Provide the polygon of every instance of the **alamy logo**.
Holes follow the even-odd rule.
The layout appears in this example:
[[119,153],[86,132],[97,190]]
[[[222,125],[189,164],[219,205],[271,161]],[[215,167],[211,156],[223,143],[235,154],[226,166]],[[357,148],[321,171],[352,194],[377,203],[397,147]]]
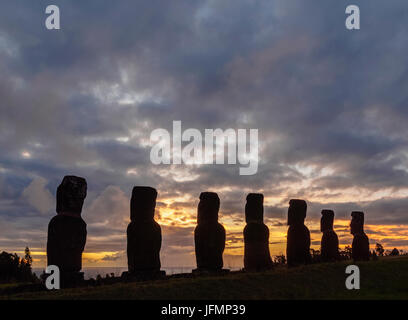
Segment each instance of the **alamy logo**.
[[[247,141],[247,129],[228,129],[224,130],[220,129],[205,129],[204,134],[204,138],[199,130],[191,128],[187,129],[182,132],[181,125],[181,121],[173,121],[173,130],[172,135],[165,129],[156,129],[150,134],[150,139],[153,144],[150,155],[151,162],[156,165],[163,164],[215,164],[225,164],[225,147],[227,147],[227,151],[228,164],[240,164],[244,166],[239,168],[239,175],[255,175],[258,169],[258,129],[249,129],[249,138]],[[188,143],[182,148],[183,142]]]
[[48,267],[47,265],[45,272],[46,274],[50,274],[47,278],[45,282],[45,285],[48,290],[56,289],[60,289],[60,271],[58,266],[54,265],[49,265]]
[[50,5],[46,7],[45,13],[50,15],[48,16],[47,17],[45,23],[46,28],[49,30],[59,30],[60,28],[60,11],[58,6],[54,5]]
[[346,268],[346,274],[351,274],[346,278],[345,285],[348,290],[358,289],[356,290],[360,289],[360,271],[358,266],[356,265],[348,265]]
[[345,13],[350,15],[346,18],[345,24],[347,29],[350,30],[359,30],[360,28],[360,10],[358,6],[356,5],[350,5],[346,7]]

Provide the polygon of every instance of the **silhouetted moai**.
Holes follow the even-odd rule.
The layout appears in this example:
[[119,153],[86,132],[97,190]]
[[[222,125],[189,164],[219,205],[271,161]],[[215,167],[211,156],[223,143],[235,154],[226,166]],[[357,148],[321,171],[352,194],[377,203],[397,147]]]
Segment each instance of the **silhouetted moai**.
[[354,261],[364,261],[369,260],[370,255],[369,246],[369,241],[367,236],[364,232],[364,212],[354,211],[351,214],[352,218],[350,226],[351,230],[351,234],[354,236],[352,244],[352,257]]
[[195,248],[197,267],[196,272],[212,272],[221,271],[223,266],[223,257],[222,257],[225,246],[226,235],[224,227],[218,222],[218,214],[220,205],[220,201],[218,195],[212,192],[204,192],[200,194],[200,201],[198,205],[198,210],[197,225],[194,232]]
[[56,209],[57,215],[52,218],[48,226],[47,255],[47,264],[59,266],[61,279],[61,287],[66,287],[78,285],[83,279],[83,273],[80,271],[82,267],[82,255],[86,242],[87,230],[87,226],[81,215],[83,205],[87,192],[87,184],[84,178],[73,176],[65,176],[62,182],[57,189],[57,197],[56,195],[57,204]]
[[156,189],[149,187],[135,186],[132,192],[132,196],[130,205],[131,217],[131,221],[127,229],[127,247],[128,265],[129,275],[145,277],[163,275],[165,273],[159,270],[161,266],[160,257],[160,252],[162,240],[161,229],[160,225],[154,220],[157,193]]
[[263,200],[264,198],[262,194],[251,193],[247,195],[245,209],[245,216],[247,224],[244,229],[244,241],[245,245],[244,250],[244,264],[245,270],[256,271],[268,269],[272,267],[272,262],[269,250],[269,229],[263,222]]
[[322,213],[321,222],[321,232],[323,233],[321,241],[321,255],[322,261],[336,261],[340,259],[339,250],[339,243],[337,235],[333,229],[334,217],[334,212],[331,210],[322,210],[321,215]]
[[310,248],[310,233],[308,229],[304,224],[305,216],[306,218],[307,205],[304,200],[293,199],[289,201],[288,218],[288,224],[289,226],[287,236],[287,262],[289,267],[298,265],[302,264],[306,264],[311,262]]

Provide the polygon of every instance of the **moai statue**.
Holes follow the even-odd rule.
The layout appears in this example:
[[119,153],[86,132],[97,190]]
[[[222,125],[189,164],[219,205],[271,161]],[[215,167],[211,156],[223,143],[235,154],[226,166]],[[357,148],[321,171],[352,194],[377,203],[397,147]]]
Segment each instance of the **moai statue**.
[[302,264],[306,264],[311,262],[310,247],[310,233],[308,229],[304,224],[304,220],[306,216],[307,206],[306,202],[303,200],[293,199],[289,201],[288,218],[288,223],[289,227],[287,235],[287,262],[289,267],[290,267]]
[[127,229],[127,251],[129,275],[140,277],[153,277],[165,274],[160,269],[161,265],[160,258],[160,253],[162,238],[160,225],[154,219],[157,194],[156,189],[150,187],[136,186],[133,188],[130,206],[130,215],[131,221]]
[[60,281],[61,287],[68,287],[80,284],[83,279],[83,273],[80,271],[82,267],[82,255],[86,242],[87,231],[86,224],[81,215],[83,205],[87,192],[87,184],[84,178],[73,176],[65,176],[58,188],[56,198],[57,202],[56,209],[57,215],[52,218],[48,226],[47,255],[47,264],[59,266],[60,273]]
[[352,218],[350,226],[351,230],[351,234],[354,236],[352,244],[352,257],[354,261],[364,261],[369,260],[370,255],[369,246],[369,241],[367,236],[364,232],[364,212],[353,211],[351,214]]
[[339,250],[339,244],[338,237],[333,228],[334,216],[334,212],[331,210],[322,210],[321,213],[322,214],[321,221],[321,232],[323,233],[321,243],[321,255],[322,261],[336,261],[340,259]]
[[263,222],[263,200],[264,198],[262,194],[251,193],[246,197],[247,202],[245,208],[245,216],[247,224],[244,229],[244,264],[245,270],[254,271],[266,270],[272,267],[272,262],[269,250],[269,229]]
[[204,192],[200,194],[200,201],[198,205],[198,211],[197,226],[194,231],[195,249],[197,268],[194,272],[217,272],[222,271],[223,263],[223,252],[225,247],[226,235],[224,227],[218,222],[218,213],[220,205],[220,201],[218,195],[212,192]]

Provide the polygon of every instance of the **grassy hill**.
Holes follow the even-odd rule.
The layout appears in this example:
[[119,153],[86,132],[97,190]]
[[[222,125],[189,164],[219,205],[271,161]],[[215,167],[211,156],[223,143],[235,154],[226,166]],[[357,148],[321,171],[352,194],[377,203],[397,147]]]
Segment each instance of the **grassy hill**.
[[354,263],[350,261],[334,263],[325,263],[305,266],[289,269],[283,266],[277,267],[273,270],[261,273],[250,273],[236,272],[223,276],[205,276],[193,278],[183,278],[143,282],[123,283],[96,287],[69,289],[55,291],[22,293],[11,296],[0,296],[0,298],[23,299],[153,299],[173,300],[182,299],[206,299],[210,300],[219,299],[373,299],[408,299],[408,257],[388,257],[375,261],[356,263],[360,267],[361,285],[361,290],[347,290],[345,286],[346,275],[345,270],[346,266]]

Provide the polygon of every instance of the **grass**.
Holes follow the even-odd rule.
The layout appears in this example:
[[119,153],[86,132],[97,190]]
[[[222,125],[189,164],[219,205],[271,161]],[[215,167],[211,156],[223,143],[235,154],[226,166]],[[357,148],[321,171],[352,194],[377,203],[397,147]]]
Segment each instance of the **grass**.
[[375,261],[356,263],[360,267],[361,285],[361,290],[347,290],[345,286],[346,276],[345,272],[346,266],[354,263],[350,261],[331,263],[325,263],[310,265],[289,269],[284,266],[277,267],[273,270],[261,273],[248,273],[238,272],[223,276],[206,276],[194,278],[184,278],[142,282],[124,283],[94,287],[70,289],[42,292],[32,292],[17,294],[10,296],[0,296],[3,299],[118,299],[122,300],[131,299],[162,300],[194,300],[201,299],[210,300],[223,299],[240,300],[263,299],[402,299],[408,299],[408,257],[388,257]]

